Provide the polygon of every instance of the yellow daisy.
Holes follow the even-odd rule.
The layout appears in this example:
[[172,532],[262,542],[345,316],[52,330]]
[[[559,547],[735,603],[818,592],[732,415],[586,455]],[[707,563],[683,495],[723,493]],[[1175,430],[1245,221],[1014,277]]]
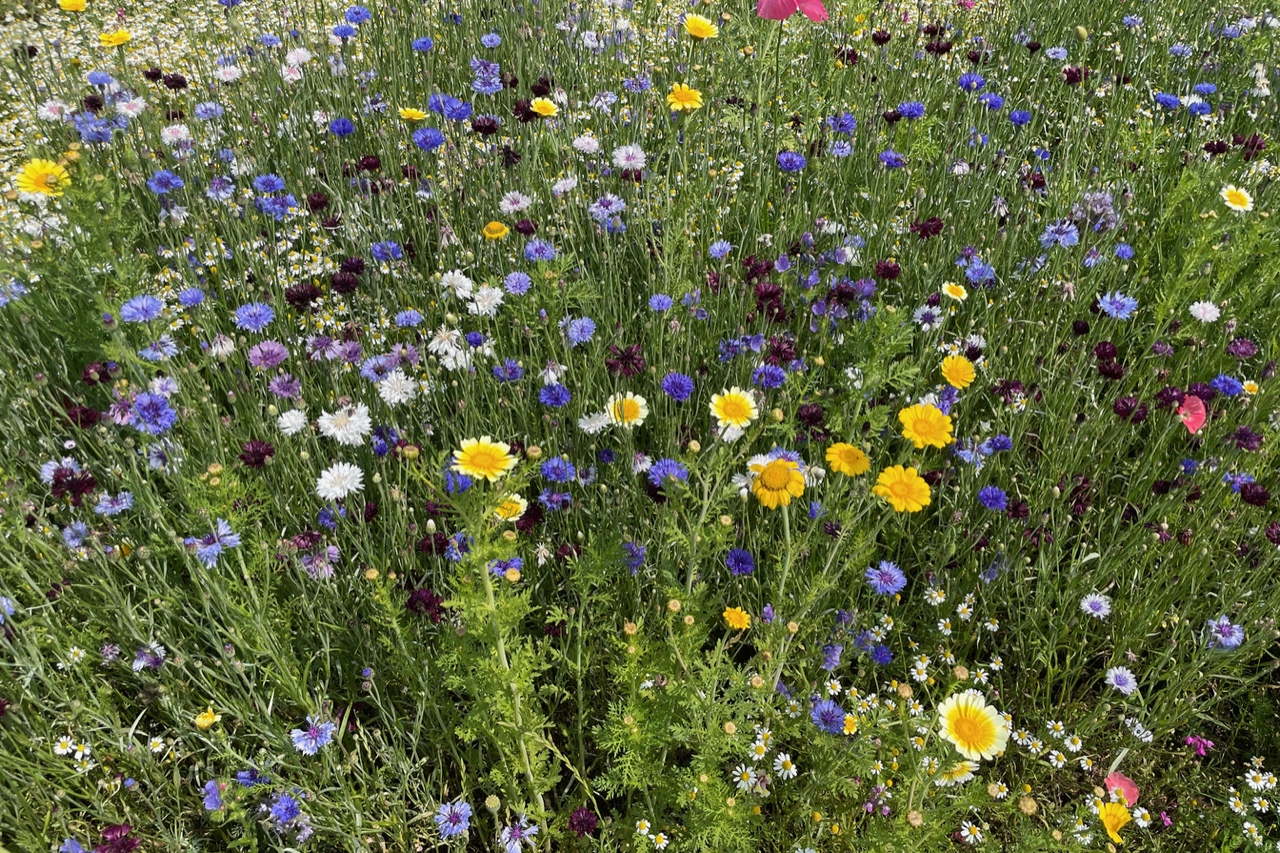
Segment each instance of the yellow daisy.
[[972,761],[964,760],[942,770],[935,780],[935,784],[941,787],[949,787],[959,785],[974,778],[975,772],[979,769],[979,765]]
[[63,11],[78,12],[84,11],[86,7],[86,0],[59,0],[59,6]]
[[116,31],[100,34],[99,38],[101,47],[114,47],[123,45],[132,39],[129,31],[125,29],[120,29]]
[[18,192],[56,196],[61,196],[70,179],[67,170],[57,163],[49,160],[36,158],[26,163],[16,177],[15,181]]
[[1226,205],[1231,209],[1238,212],[1247,212],[1253,210],[1253,200],[1250,194],[1245,190],[1231,185],[1227,185],[1221,190],[1220,195]]
[[547,98],[538,97],[531,100],[529,105],[531,110],[538,115],[544,117],[552,117],[558,114],[558,108],[556,104]]
[[745,630],[749,628],[751,619],[750,615],[740,608],[734,607],[725,609],[722,615],[728,627],[734,630]]
[[215,714],[211,706],[204,712],[202,712],[195,717],[193,723],[201,730],[207,730],[221,720],[221,715]]
[[1110,839],[1117,844],[1123,843],[1118,831],[1133,820],[1127,808],[1119,802],[1102,803],[1097,801],[1101,821]]
[[759,410],[752,394],[735,386],[713,397],[710,406],[711,414],[716,418],[718,426],[722,429],[729,427],[744,428],[752,423],[759,416]]
[[975,689],[949,696],[939,708],[940,737],[954,745],[964,758],[974,761],[993,758],[1005,749],[1009,736],[1009,726],[1005,719],[994,707],[987,704],[982,694]]
[[957,389],[965,389],[973,382],[976,377],[975,365],[968,359],[960,355],[953,355],[945,358],[942,363],[941,370],[944,379],[952,386]]
[[605,409],[611,423],[630,429],[643,423],[649,413],[647,401],[641,396],[629,392],[625,394],[615,394],[607,400]]
[[952,299],[959,301],[964,301],[968,294],[966,288],[962,285],[952,282],[946,282],[942,289],[943,294]]
[[900,411],[899,418],[903,426],[902,437],[911,440],[917,449],[929,446],[941,448],[954,442],[950,417],[944,414],[935,406],[926,404],[911,406]]
[[850,444],[841,442],[832,445],[826,450],[825,458],[832,470],[847,476],[859,476],[869,471],[870,463],[868,457],[862,450]]
[[876,486],[872,490],[874,494],[887,500],[897,512],[918,512],[931,502],[931,493],[927,482],[918,476],[917,469],[897,465],[883,470],[878,477]]
[[483,236],[489,240],[498,240],[507,236],[510,230],[504,223],[497,221],[491,221],[486,224],[482,230]]
[[675,112],[696,110],[703,106],[703,102],[701,92],[684,84],[675,83],[667,96],[668,107]]
[[695,14],[689,14],[685,16],[684,24],[686,32],[697,41],[717,37],[719,33],[719,27],[705,17]]
[[462,441],[460,449],[456,452],[452,470],[478,479],[482,478],[494,483],[517,464],[517,458],[510,453],[510,446],[502,442],[495,442],[488,436],[484,436],[479,439],[467,439]]
[[796,461],[781,458],[771,460],[766,463],[759,463],[749,466],[754,476],[751,488],[762,504],[769,509],[775,509],[779,506],[788,506],[793,496],[799,498],[804,493],[804,478]]
[[495,516],[504,521],[516,522],[522,518],[528,506],[528,501],[516,493],[505,497],[502,502],[495,509]]
[[418,108],[399,108],[399,114],[401,118],[407,121],[420,121],[427,118],[427,113]]

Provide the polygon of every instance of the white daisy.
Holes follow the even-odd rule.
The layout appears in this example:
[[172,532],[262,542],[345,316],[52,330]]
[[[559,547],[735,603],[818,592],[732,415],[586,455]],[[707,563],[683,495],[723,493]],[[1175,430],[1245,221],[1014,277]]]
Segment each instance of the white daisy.
[[775,758],[773,766],[781,779],[788,780],[794,778],[799,770],[788,753],[779,753]]

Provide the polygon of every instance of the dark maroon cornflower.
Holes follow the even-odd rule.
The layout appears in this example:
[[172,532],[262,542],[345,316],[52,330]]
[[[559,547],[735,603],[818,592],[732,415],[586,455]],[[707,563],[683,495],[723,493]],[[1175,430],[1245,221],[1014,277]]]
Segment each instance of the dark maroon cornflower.
[[88,429],[98,424],[103,418],[101,413],[90,407],[78,404],[71,404],[66,406],[65,411],[67,418],[72,424],[81,429]]
[[875,266],[875,276],[880,279],[887,280],[895,280],[901,275],[901,266],[895,261],[890,259],[877,262]]
[[287,303],[296,310],[301,312],[310,309],[311,303],[320,298],[322,293],[319,287],[312,283],[302,283],[286,288],[285,297]]
[[309,211],[314,213],[319,212],[327,208],[329,201],[328,195],[322,192],[315,192],[306,195],[306,203]]
[[239,456],[240,460],[247,466],[254,469],[259,469],[263,468],[267,460],[276,454],[275,447],[267,441],[252,440],[243,444],[242,452]]
[[1227,437],[1227,440],[1235,444],[1236,448],[1240,450],[1252,452],[1259,450],[1263,440],[1263,436],[1255,432],[1248,425],[1241,425]]
[[859,54],[855,49],[848,47],[840,47],[835,49],[835,54],[836,58],[842,61],[847,65],[852,66],[856,66],[859,61]]
[[953,46],[951,41],[942,40],[938,41],[932,41],[926,44],[925,49],[926,53],[937,56],[941,56],[949,53]]
[[373,501],[366,501],[363,512],[363,519],[365,523],[371,523],[376,520],[379,513],[379,505]]
[[509,168],[513,168],[520,163],[523,156],[509,145],[504,145],[502,151],[502,158],[504,167]]
[[1023,501],[1016,501],[1008,506],[1006,510],[1006,516],[1011,519],[1016,520],[1026,520],[1029,516],[1029,505]]
[[421,539],[416,544],[416,550],[420,553],[429,553],[438,556],[444,554],[449,545],[449,538],[443,531],[436,531],[435,533],[429,534]]
[[487,136],[495,134],[499,131],[499,126],[497,120],[492,116],[483,115],[472,119],[471,123],[471,127],[474,132],[483,136]]
[[565,636],[566,630],[566,624],[564,620],[545,623],[543,629],[544,636],[558,638]]
[[1117,357],[1118,351],[1114,344],[1109,341],[1102,341],[1095,345],[1093,352],[1095,358],[1101,361],[1112,361]]
[[1280,521],[1272,521],[1266,528],[1264,534],[1270,543],[1280,547]]
[[172,91],[179,91],[187,87],[188,82],[184,75],[177,73],[164,74],[162,78],[164,86]]
[[775,366],[785,366],[791,364],[799,357],[793,340],[786,336],[775,335],[768,340],[763,359],[766,363]]
[[379,170],[381,166],[381,159],[375,155],[364,155],[358,161],[357,166],[359,170],[367,172],[375,172]]
[[814,403],[806,403],[799,406],[796,417],[798,422],[803,426],[809,429],[813,429],[822,426],[824,422],[825,412],[822,406]]
[[945,224],[941,218],[935,216],[924,220],[918,220],[910,226],[910,231],[916,235],[920,240],[927,240],[928,238],[940,235]]
[[150,82],[158,82],[162,79],[163,73],[161,69],[157,67],[150,67],[143,71],[143,75],[146,80]]
[[1073,334],[1077,336],[1083,336],[1088,334],[1090,330],[1090,325],[1087,320],[1079,319],[1073,321],[1072,328]]
[[899,121],[903,118],[902,114],[896,109],[892,109],[882,113],[882,117],[885,122],[892,125]]
[[1122,419],[1136,425],[1145,421],[1148,415],[1147,407],[1136,397],[1129,396],[1118,399],[1113,405],[1113,412]]
[[1199,397],[1206,405],[1216,398],[1218,392],[1213,387],[1206,383],[1199,382],[1191,384],[1186,390],[1186,393]]
[[1263,507],[1268,503],[1270,495],[1268,490],[1261,485],[1255,482],[1242,485],[1239,493],[1243,501],[1247,504],[1259,507]]
[[1165,357],[1173,355],[1174,351],[1173,347],[1166,342],[1158,340],[1152,344],[1151,351],[1154,355]]
[[1250,358],[1257,354],[1258,350],[1257,346],[1250,339],[1238,337],[1232,340],[1227,346],[1226,350],[1228,354],[1238,359],[1245,359]]
[[1024,384],[1017,380],[1001,379],[996,382],[991,389],[991,393],[1007,404],[1012,404],[1015,398],[1024,393]]
[[1067,66],[1062,71],[1065,83],[1068,85],[1076,85],[1080,83],[1089,76],[1088,70],[1084,68],[1073,66]]
[[1266,142],[1256,133],[1247,138],[1238,135],[1234,137],[1236,144],[1243,146],[1243,158],[1246,163],[1253,159],[1266,148]]
[[1028,42],[1024,45],[1030,54],[1034,54],[1040,50],[1042,46],[1040,42],[1032,40]]
[[513,106],[513,115],[522,123],[528,123],[534,121],[538,118],[538,114],[531,109],[530,99],[518,99]]
[[552,80],[545,76],[540,76],[535,83],[531,84],[530,91],[534,96],[541,97],[546,97],[550,95],[552,88],[554,84]]
[[1180,406],[1184,401],[1186,396],[1181,389],[1174,386],[1164,386],[1155,396],[1158,409],[1171,409]]
[[838,537],[843,529],[841,523],[828,521],[823,523],[823,534],[833,539]]
[[878,46],[883,46],[891,40],[891,35],[889,32],[882,30],[877,30],[873,32],[871,37],[874,44]]
[[517,234],[528,237],[537,233],[538,227],[532,220],[525,218],[516,222],[513,227]]
[[1223,140],[1213,140],[1203,144],[1203,150],[1208,154],[1212,156],[1217,156],[1226,153],[1229,149],[1229,144]]
[[94,491],[98,485],[95,478],[87,470],[76,471],[68,467],[59,467],[54,470],[51,486],[51,492],[55,498],[70,497],[72,506],[80,507],[84,496]]
[[407,610],[419,616],[427,616],[432,623],[439,623],[443,617],[442,604],[443,598],[429,588],[419,588],[411,591],[405,605]]
[[355,292],[359,287],[361,283],[359,277],[352,273],[339,271],[333,274],[331,278],[331,285],[334,291],[340,294],[349,294]]
[[520,533],[528,533],[534,529],[543,519],[544,515],[541,505],[536,503],[531,503],[523,515],[516,523],[516,530]]
[[94,848],[94,853],[131,853],[141,846],[141,840],[131,836],[132,828],[129,824],[122,824],[107,827],[102,833],[103,843]]
[[579,837],[592,834],[596,831],[599,821],[595,813],[584,805],[576,809],[571,813],[567,827]]
[[645,362],[640,344],[635,344],[622,348],[611,344],[609,350],[610,356],[604,361],[610,373],[619,374],[627,378],[632,378],[638,375],[644,370]]
[[757,259],[753,254],[742,261],[742,265],[745,271],[744,276],[745,280],[749,283],[754,283],[758,280],[762,280],[768,277],[773,268],[771,263],[762,259]]
[[1118,380],[1123,378],[1125,374],[1125,369],[1119,362],[1107,361],[1098,364],[1098,374],[1104,378],[1111,380]]
[[327,230],[332,231],[340,229],[342,225],[342,221],[340,216],[336,215],[331,217],[326,218],[321,221],[321,227]]
[[356,256],[344,259],[340,264],[340,270],[346,272],[358,275],[363,273],[366,269],[366,262],[362,257]]
[[82,104],[85,110],[96,114],[102,110],[104,105],[103,99],[100,95],[94,94],[89,94],[82,99]]

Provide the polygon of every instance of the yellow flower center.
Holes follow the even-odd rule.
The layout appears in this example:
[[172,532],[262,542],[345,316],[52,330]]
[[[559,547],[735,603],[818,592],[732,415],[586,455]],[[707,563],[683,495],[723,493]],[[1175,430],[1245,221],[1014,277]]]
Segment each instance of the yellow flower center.
[[764,487],[772,491],[778,491],[786,489],[791,480],[792,468],[791,464],[783,460],[774,460],[764,467],[760,473],[759,478]]
[[750,419],[750,407],[745,400],[737,396],[722,397],[719,406],[721,419],[727,422],[737,424]]
[[631,398],[624,398],[616,403],[614,411],[615,420],[624,423],[628,423],[637,420],[640,415],[640,407],[637,401]]
[[991,722],[985,715],[977,713],[970,709],[962,709],[958,714],[951,727],[957,741],[969,748],[984,749],[995,740],[995,730]]

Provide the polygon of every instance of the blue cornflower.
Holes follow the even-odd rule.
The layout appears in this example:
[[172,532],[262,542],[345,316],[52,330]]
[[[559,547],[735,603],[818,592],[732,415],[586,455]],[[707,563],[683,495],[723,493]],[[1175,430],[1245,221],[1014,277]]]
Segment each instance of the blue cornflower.
[[882,644],[876,644],[871,651],[871,658],[874,663],[881,666],[885,666],[892,662],[893,658],[893,653],[888,647]]
[[246,788],[251,788],[257,785],[264,785],[270,783],[270,779],[259,774],[259,772],[255,767],[250,769],[237,772],[236,777],[237,783]]
[[504,280],[504,286],[507,292],[516,296],[524,295],[532,286],[532,278],[526,273],[517,271],[507,275]]
[[1064,48],[1056,45],[1045,50],[1045,54],[1048,58],[1058,62],[1066,60],[1069,52]]
[[691,377],[677,372],[673,372],[666,375],[661,382],[661,389],[676,402],[684,402],[688,400],[694,391],[694,383]]
[[541,476],[552,482],[559,483],[570,482],[576,478],[576,470],[573,463],[561,457],[553,457],[542,463],[540,467]]
[[1126,15],[1122,17],[1122,24],[1130,29],[1139,27],[1143,25],[1143,21],[1142,17],[1135,15]]
[[1134,250],[1128,243],[1117,243],[1114,252],[1116,257],[1124,260],[1128,260],[1134,257]]
[[204,102],[196,105],[194,109],[194,113],[197,119],[204,121],[212,121],[222,117],[224,113],[224,109],[218,102]]
[[411,43],[411,47],[414,51],[423,53],[428,52],[434,47],[434,41],[429,37],[420,37],[415,39]]
[[432,127],[421,127],[414,131],[412,135],[412,140],[416,147],[425,151],[434,151],[444,144],[445,138],[441,131]]
[[558,384],[547,385],[542,388],[539,394],[539,399],[542,404],[554,408],[559,408],[568,404],[571,400],[571,393],[563,384]]
[[[72,523],[62,530],[61,535],[66,546],[70,549],[75,549],[80,547],[88,537],[90,532],[86,524],[80,520]],[[0,624],[3,624],[2,614],[0,614]]]
[[829,672],[833,671],[839,666],[844,648],[842,644],[827,644],[822,647],[824,656],[824,660],[821,666],[822,669]]
[[149,344],[138,352],[138,356],[147,362],[161,362],[176,355],[179,347],[169,334],[163,334],[160,339]]
[[314,756],[318,750],[331,742],[336,726],[332,721],[326,720],[322,722],[315,716],[307,715],[307,729],[292,729],[291,738],[296,750],[305,755]]
[[274,319],[274,311],[270,306],[264,303],[247,303],[237,308],[234,313],[234,323],[238,329],[258,333],[262,332]]
[[281,41],[279,37],[270,33],[263,33],[258,38],[258,42],[263,46],[269,48],[275,47],[280,45]]
[[843,730],[845,712],[837,703],[829,699],[824,699],[814,704],[811,710],[811,719],[822,731],[832,734],[841,734]]
[[545,489],[539,496],[538,500],[544,508],[550,511],[558,511],[566,509],[571,505],[571,495],[567,493],[557,492],[550,489]]
[[561,323],[570,347],[575,347],[590,341],[594,335],[596,328],[594,321],[586,317],[581,318],[567,318]]
[[646,557],[647,549],[644,545],[633,541],[622,542],[622,548],[624,552],[625,556],[623,561],[633,575],[637,574],[639,570],[643,565]]
[[1071,247],[1079,244],[1079,232],[1075,225],[1067,220],[1060,220],[1047,226],[1040,238],[1042,248],[1050,248],[1056,245],[1066,247]]
[[400,244],[394,241],[384,241],[373,243],[370,247],[370,253],[374,259],[380,262],[389,262],[393,260],[399,260],[403,258],[403,250]]
[[856,131],[857,125],[856,119],[852,113],[846,111],[837,116],[831,116],[826,119],[826,126],[834,133],[841,134],[846,136],[851,135]]
[[897,111],[903,118],[911,120],[922,118],[925,114],[925,108],[922,102],[916,101],[901,102],[897,107]]
[[413,328],[418,326],[422,323],[424,318],[420,312],[415,309],[407,309],[397,313],[394,319],[396,326],[402,328]]
[[533,238],[526,245],[524,252],[524,256],[527,261],[535,262],[542,261],[554,261],[557,256],[556,250],[552,244],[539,238]]
[[459,800],[448,803],[443,803],[438,807],[434,819],[442,837],[447,838],[459,835],[467,831],[472,813],[472,809],[468,803]]
[[734,576],[751,575],[755,569],[755,563],[753,555],[745,549],[736,548],[730,550],[726,557],[726,565]]
[[154,194],[162,196],[172,191],[180,189],[186,185],[183,179],[174,173],[166,169],[160,169],[147,181],[147,186]]
[[143,294],[130,299],[121,307],[120,318],[123,322],[134,323],[148,322],[159,318],[164,308],[163,302],[156,297],[148,294]]
[[777,156],[777,162],[781,171],[786,172],[800,172],[805,166],[807,161],[805,157],[798,153],[790,151],[782,151]]
[[831,155],[837,158],[843,158],[851,155],[853,149],[850,142],[843,140],[838,140],[831,143],[830,150]]
[[333,37],[345,40],[356,35],[356,29],[349,24],[344,23],[335,26],[332,30]]
[[786,380],[786,372],[780,367],[773,365],[763,365],[753,370],[752,379],[753,383],[765,389],[770,390],[782,387]]
[[230,525],[225,519],[217,518],[214,531],[199,539],[189,538],[184,541],[184,545],[196,548],[196,555],[200,562],[207,568],[214,568],[223,550],[233,547],[238,547],[241,543],[241,536],[234,532]]
[[880,595],[893,595],[905,588],[907,580],[905,575],[897,565],[889,561],[881,561],[877,566],[869,567],[863,575],[874,592]]
[[353,5],[346,10],[344,17],[347,23],[354,25],[359,25],[372,19],[372,13],[365,7],[357,5]]
[[1207,621],[1208,639],[1208,645],[1212,648],[1227,650],[1232,650],[1237,648],[1244,642],[1245,636],[1242,626],[1233,624],[1227,616],[1223,615],[1215,620]]
[[265,174],[254,178],[252,185],[257,192],[266,194],[283,191],[285,187],[285,183],[283,179],[273,174]]
[[732,249],[732,244],[724,240],[717,240],[711,244],[708,250],[709,254],[712,259],[719,260],[723,259]]
[[979,102],[983,104],[990,110],[996,111],[1002,109],[1005,102],[1003,97],[997,94],[988,92],[979,97]]
[[879,158],[880,161],[886,168],[893,169],[904,167],[906,163],[906,158],[902,155],[890,149],[880,153]]
[[1109,292],[1098,299],[1099,309],[1108,316],[1114,319],[1127,320],[1138,307],[1138,302],[1135,298],[1116,292]]
[[989,485],[980,490],[978,494],[978,500],[987,509],[993,511],[1004,511],[1007,507],[1008,500],[1005,491],[996,486]]
[[109,517],[120,515],[133,507],[133,497],[131,493],[124,491],[114,496],[104,493],[93,509],[98,514]]
[[111,85],[114,81],[113,77],[107,72],[94,70],[88,73],[86,79],[89,85],[103,87]]
[[522,378],[524,374],[524,370],[515,359],[507,358],[500,364],[494,366],[493,373],[500,381],[507,382],[513,382]]
[[502,42],[501,37],[496,33],[489,33],[482,36],[480,40],[481,43],[484,47],[492,49],[498,47]]
[[133,419],[132,423],[135,427],[152,435],[164,434],[178,422],[178,416],[164,396],[143,391],[134,399],[132,407]]
[[1240,380],[1228,375],[1220,374],[1208,383],[1214,390],[1227,396],[1234,397],[1242,393],[1244,389],[1243,385]]
[[270,816],[276,822],[277,828],[283,829],[289,822],[298,818],[301,812],[299,804],[293,797],[286,793],[279,793],[269,809]]
[[1205,82],[1197,84],[1193,87],[1193,91],[1197,94],[1204,96],[1213,95],[1217,90],[1217,86],[1211,83]]
[[647,473],[649,482],[656,487],[661,487],[669,481],[686,482],[689,475],[687,467],[676,460],[669,458],[663,458],[654,462],[650,467]]
[[355,128],[354,124],[350,119],[343,117],[333,119],[330,123],[329,128],[331,133],[340,138],[348,136],[355,132]]
[[1029,123],[1032,119],[1032,113],[1026,110],[1012,110],[1009,115],[1010,121],[1017,127],[1021,127]]
[[192,308],[197,307],[202,304],[205,298],[204,292],[200,288],[192,287],[183,290],[177,294],[178,301],[185,307]]
[[983,88],[986,82],[984,77],[980,74],[973,72],[968,72],[961,75],[958,79],[958,84],[961,89],[970,93],[975,92]]
[[485,344],[487,338],[484,334],[477,331],[473,331],[467,333],[464,337],[468,345],[474,349],[478,349]]
[[1161,92],[1157,92],[1154,96],[1154,100],[1158,105],[1167,110],[1176,110],[1181,104],[1181,100],[1177,95]]
[[664,312],[670,309],[673,305],[674,301],[669,295],[663,294],[655,294],[648,300],[648,307],[655,312]]

